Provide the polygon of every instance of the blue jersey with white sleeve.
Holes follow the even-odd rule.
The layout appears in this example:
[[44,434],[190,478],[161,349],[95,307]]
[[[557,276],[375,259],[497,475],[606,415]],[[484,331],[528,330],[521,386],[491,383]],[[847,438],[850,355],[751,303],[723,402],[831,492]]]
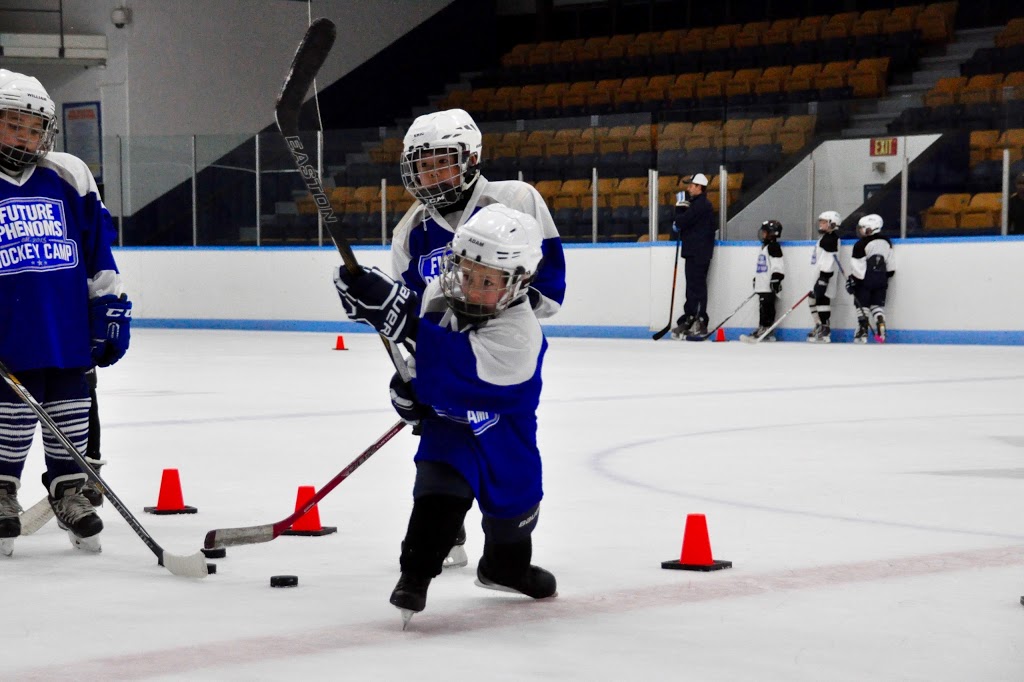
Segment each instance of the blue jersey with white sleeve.
[[543,238],[542,246],[543,262],[529,291],[530,301],[538,317],[543,318],[553,316],[560,309],[565,293],[565,260],[560,236],[545,202],[535,188],[524,182],[514,180],[490,182],[481,176],[474,185],[468,202],[463,210],[441,213],[418,202],[413,205],[396,226],[392,243],[392,276],[417,293],[422,294],[428,284],[439,276],[455,230],[481,208],[494,203],[499,203],[534,217],[541,226]]
[[537,443],[537,409],[542,385],[541,370],[547,344],[536,316],[525,296],[494,318],[466,326],[448,308],[437,281],[426,288],[417,335],[416,370],[413,386],[418,399],[434,408],[439,417],[424,420],[416,460],[443,462],[455,468],[472,488],[482,512],[501,518],[515,517],[538,505],[543,495],[541,461]]
[[46,368],[82,368],[93,366],[90,347],[89,299],[109,294],[121,295],[121,283],[111,250],[116,233],[110,215],[100,198],[94,178],[85,163],[73,155],[50,151],[35,167],[30,167],[15,179],[0,171],[0,301],[0,358],[13,371]]

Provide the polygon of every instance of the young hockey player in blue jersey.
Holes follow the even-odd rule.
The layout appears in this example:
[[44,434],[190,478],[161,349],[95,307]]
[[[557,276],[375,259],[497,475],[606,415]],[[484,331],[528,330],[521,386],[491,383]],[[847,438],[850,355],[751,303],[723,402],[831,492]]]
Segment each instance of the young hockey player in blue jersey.
[[818,216],[818,230],[821,235],[812,254],[811,262],[815,269],[816,279],[810,298],[810,309],[814,322],[814,327],[808,334],[807,341],[814,343],[831,343],[830,332],[831,300],[835,295],[837,288],[836,281],[833,277],[837,268],[837,260],[839,256],[840,242],[838,234],[841,218],[837,211],[825,211]]
[[853,247],[851,268],[852,272],[847,279],[846,285],[847,291],[853,295],[855,304],[858,310],[858,326],[853,340],[857,343],[867,343],[869,332],[869,316],[873,319],[878,342],[884,342],[886,338],[886,323],[884,312],[888,285],[888,281],[895,273],[894,249],[890,240],[880,234],[883,224],[881,216],[873,213],[861,218],[858,223],[858,234],[860,238]]
[[753,341],[758,339],[762,342],[776,342],[774,330],[765,336],[769,328],[775,323],[776,303],[778,295],[781,291],[785,273],[782,248],[778,241],[783,229],[782,224],[776,220],[768,220],[763,222],[759,230],[759,238],[762,245],[758,255],[753,286],[759,298],[759,326],[748,338],[745,334],[741,339]]
[[483,513],[484,550],[477,568],[477,585],[520,593],[539,600],[556,595],[556,580],[550,572],[532,565],[532,533],[537,523],[542,492],[541,460],[536,440],[542,362],[548,345],[530,301],[529,285],[538,276],[542,255],[541,227],[532,216],[497,204],[487,205],[454,232],[450,251],[436,277],[420,296],[378,270],[366,268],[355,278],[343,268],[336,271],[335,284],[350,319],[369,324],[394,343],[412,344],[416,350],[415,375],[410,385],[394,377],[391,386],[393,402],[404,420],[422,423],[422,434],[415,459],[417,468],[413,508],[400,556],[401,576],[389,600],[403,612],[404,622],[425,608],[428,585],[437,575],[474,499]]
[[[401,174],[405,187],[417,201],[396,226],[392,244],[392,276],[419,294],[439,275],[455,230],[486,206],[498,203],[532,216],[540,225],[543,239],[542,250],[545,266],[529,289],[530,303],[539,318],[554,316],[562,304],[565,290],[565,262],[560,236],[543,198],[530,184],[516,180],[490,182],[483,177],[480,170],[483,152],[481,132],[472,117],[462,109],[451,109],[419,116],[410,126],[404,138],[401,162]],[[445,568],[465,566],[469,562],[464,549],[465,531],[463,527],[445,563]]]
[[[37,79],[0,69],[0,301],[0,358],[83,453],[89,438],[90,391],[85,374],[92,366],[106,367],[121,358],[128,349],[131,305],[122,295],[122,285],[110,248],[116,234],[109,213],[100,199],[93,176],[84,162],[71,155],[51,151],[56,130],[54,103]],[[0,385],[0,490],[0,552],[9,556],[20,530],[18,491],[37,422],[36,416],[5,383]],[[55,515],[78,548],[98,551],[102,522],[82,492],[87,477],[58,441],[44,429],[43,437],[46,471],[42,477]]]

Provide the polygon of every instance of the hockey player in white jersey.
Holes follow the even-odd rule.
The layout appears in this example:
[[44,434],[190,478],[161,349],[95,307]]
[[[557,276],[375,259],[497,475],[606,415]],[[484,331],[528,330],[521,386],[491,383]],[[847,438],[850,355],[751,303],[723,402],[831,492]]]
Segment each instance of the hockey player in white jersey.
[[340,267],[335,273],[335,284],[350,319],[370,324],[389,340],[416,348],[415,375],[410,386],[393,380],[390,388],[404,399],[392,401],[403,419],[422,422],[422,432],[415,459],[417,468],[413,506],[401,553],[401,576],[389,600],[403,612],[404,622],[425,608],[428,585],[436,577],[474,499],[483,513],[484,550],[476,571],[478,586],[520,593],[538,600],[556,595],[556,580],[550,572],[531,564],[533,532],[543,494],[540,453],[537,446],[537,411],[541,388],[541,369],[547,345],[529,294],[530,283],[538,276],[542,257],[540,226],[532,216],[492,203],[457,228],[440,271],[421,296],[377,269],[366,269],[356,278]]
[[768,220],[763,222],[759,230],[761,245],[758,255],[753,283],[754,290],[759,299],[759,327],[748,336],[741,336],[741,340],[768,342],[776,341],[774,331],[765,335],[775,322],[776,304],[777,298],[782,289],[782,281],[785,276],[785,272],[782,248],[778,241],[784,227],[778,220]]
[[858,221],[858,235],[860,239],[855,243],[852,253],[851,272],[846,281],[847,291],[853,295],[858,312],[858,326],[853,340],[858,343],[867,343],[869,332],[869,317],[873,319],[878,341],[884,342],[886,338],[885,304],[889,279],[895,275],[895,262],[893,245],[888,238],[880,234],[884,221],[878,214],[868,214]]
[[[123,356],[129,346],[131,303],[125,298],[111,249],[116,233],[88,166],[75,156],[51,151],[56,130],[55,105],[38,79],[0,69],[0,301],[0,358],[51,416],[82,453],[89,439],[89,387],[84,373],[91,367],[111,365]],[[18,491],[37,423],[35,415],[5,383],[0,385],[0,536],[0,552],[10,555],[20,530]],[[104,525],[82,492],[87,477],[54,436],[44,430],[43,442],[46,470],[43,477],[52,509],[76,547],[99,552],[99,534]]]
[[[530,303],[539,318],[554,316],[562,304],[565,290],[565,262],[560,236],[543,198],[531,185],[517,180],[489,182],[479,170],[483,159],[482,134],[472,117],[462,109],[451,109],[419,116],[410,126],[404,138],[401,162],[401,175],[406,189],[417,200],[396,226],[392,243],[392,276],[406,284],[412,291],[422,294],[428,284],[440,275],[455,230],[484,207],[498,203],[532,216],[541,227],[544,266],[529,289]],[[463,528],[445,563],[446,568],[465,566],[469,562],[464,550],[465,532]]]
[[818,216],[818,230],[821,235],[812,254],[811,262],[815,269],[816,279],[810,298],[810,309],[814,322],[814,327],[808,335],[807,340],[813,343],[831,343],[830,319],[831,315],[831,301],[837,290],[835,275],[840,246],[840,240],[837,232],[841,221],[840,215],[835,211],[825,211]]

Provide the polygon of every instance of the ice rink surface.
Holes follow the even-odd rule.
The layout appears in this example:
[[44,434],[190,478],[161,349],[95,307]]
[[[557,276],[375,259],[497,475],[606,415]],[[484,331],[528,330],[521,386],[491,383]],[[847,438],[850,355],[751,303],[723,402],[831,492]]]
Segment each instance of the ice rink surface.
[[[267,544],[231,548],[206,580],[179,579],[165,570],[109,503],[100,510],[106,524],[101,555],[78,553],[54,523],[16,542],[13,558],[0,558],[4,613],[0,621],[3,680],[269,680],[302,679],[451,680],[1024,680],[1024,390],[1024,348],[980,346],[876,346],[552,339],[539,418],[546,490],[533,560],[558,576],[559,596],[545,603],[485,590],[472,584],[483,539],[476,508],[468,516],[470,566],[445,572],[431,586],[427,607],[403,633],[399,613],[388,602],[411,501],[415,438],[404,430],[318,505],[322,522],[340,530],[326,537],[281,537]],[[376,336],[346,335],[348,351],[333,351],[334,336],[319,334],[138,329],[124,361],[99,373],[106,480],[164,549],[180,555],[197,551],[209,529],[272,523],[292,513],[298,485],[323,485],[395,422],[386,391],[392,369]],[[661,570],[660,561],[677,558],[687,513],[706,514],[714,557],[734,561],[734,568],[710,574]],[[162,469],[179,468],[186,503],[200,509],[192,516],[151,516],[141,510],[156,503]],[[19,495],[26,508],[41,497],[42,454],[37,436]],[[269,577],[295,573],[299,587],[272,590]]]

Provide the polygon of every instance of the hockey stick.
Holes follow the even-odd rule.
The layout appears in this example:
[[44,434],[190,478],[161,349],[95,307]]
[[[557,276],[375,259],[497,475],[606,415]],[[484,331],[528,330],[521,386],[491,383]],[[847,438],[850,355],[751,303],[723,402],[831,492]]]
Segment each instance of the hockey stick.
[[[319,173],[312,163],[311,156],[305,152],[299,133],[299,117],[303,101],[319,70],[328,56],[336,37],[336,26],[327,18],[319,18],[310,24],[297,50],[275,105],[275,119],[297,169],[314,201],[319,214],[349,273],[355,276],[361,275],[363,271],[341,229],[341,224],[324,190]],[[385,337],[380,336],[401,378],[407,382],[410,378],[410,372],[401,351]]]
[[175,575],[187,577],[201,578],[206,576],[211,572],[201,551],[189,556],[181,556],[168,553],[155,541],[109,486],[88,463],[84,456],[80,454],[72,442],[54,421],[41,405],[10,371],[4,363],[0,362],[0,377],[36,415],[72,457],[89,479],[101,485],[105,491],[106,497],[136,533],[156,556],[159,564]]
[[759,343],[778,327],[784,319],[812,295],[811,290],[805,294],[790,308],[769,327],[764,333],[748,342],[755,344]]
[[48,496],[44,496],[41,500],[22,512],[20,519],[21,528],[20,535],[25,536],[33,534],[45,526],[54,515]]
[[271,541],[290,528],[294,522],[311,510],[315,505],[357,469],[405,426],[407,422],[400,420],[375,442],[365,450],[292,514],[276,523],[254,526],[210,530],[205,537],[204,548],[210,549],[241,545],[262,543]]
[[670,307],[668,323],[663,329],[657,332],[652,336],[653,340],[659,340],[669,332],[673,324],[674,304],[674,300],[676,292],[676,286],[681,247],[681,232],[676,244],[675,259],[675,263],[673,271],[671,296],[670,299]]
[[689,335],[685,337],[687,341],[703,341],[713,336],[718,329],[724,326],[724,324],[736,314],[753,298],[758,294],[754,292],[745,299],[738,307],[716,326],[707,333],[705,334],[693,335]]

